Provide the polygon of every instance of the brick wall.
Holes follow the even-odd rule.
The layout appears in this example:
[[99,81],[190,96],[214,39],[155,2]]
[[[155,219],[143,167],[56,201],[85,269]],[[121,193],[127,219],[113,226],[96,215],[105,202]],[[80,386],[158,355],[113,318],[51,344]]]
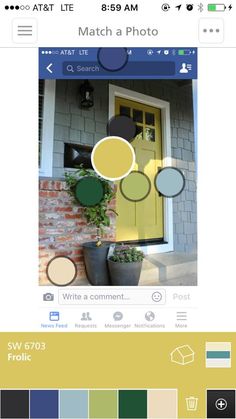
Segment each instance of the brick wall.
[[[48,285],[50,284],[46,276],[46,267],[50,259],[58,255],[63,255],[68,256],[77,264],[78,274],[74,284],[87,284],[83,260],[83,253],[81,245],[84,242],[92,241],[96,240],[96,230],[93,226],[88,226],[83,215],[83,208],[73,202],[73,200],[66,191],[66,183],[62,180],[44,180],[39,181],[39,237],[40,285]],[[111,227],[106,229],[104,239],[114,241],[115,239],[115,218],[114,214],[110,213],[111,219]],[[115,199],[110,206],[115,208]]]

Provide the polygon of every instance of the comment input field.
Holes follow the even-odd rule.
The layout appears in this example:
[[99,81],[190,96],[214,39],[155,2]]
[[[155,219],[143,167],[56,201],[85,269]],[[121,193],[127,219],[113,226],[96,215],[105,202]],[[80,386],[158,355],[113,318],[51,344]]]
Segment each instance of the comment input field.
[[110,289],[112,288],[104,289],[100,290],[95,289],[89,290],[59,290],[58,296],[60,305],[113,305],[156,305],[164,305],[166,301],[166,294],[164,289],[160,289],[156,290],[155,289],[149,290],[144,289],[140,290],[134,289],[134,288],[126,290],[126,289]]

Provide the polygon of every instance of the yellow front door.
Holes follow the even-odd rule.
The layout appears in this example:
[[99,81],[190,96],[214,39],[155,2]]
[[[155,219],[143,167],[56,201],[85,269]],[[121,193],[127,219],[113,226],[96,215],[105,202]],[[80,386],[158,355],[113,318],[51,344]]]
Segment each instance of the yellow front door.
[[157,108],[151,107],[138,102],[132,101],[118,97],[115,98],[115,115],[126,115],[132,118],[135,122],[137,126],[137,134],[135,138],[132,142],[136,156],[136,165],[134,169],[144,172],[149,178],[151,182],[151,191],[147,198],[140,202],[131,202],[124,198],[120,191],[118,181],[117,204],[116,209],[118,214],[116,222],[116,241],[133,241],[163,238],[163,198],[159,196],[154,185],[154,180],[158,170],[162,165],[162,148],[161,125],[161,110]]

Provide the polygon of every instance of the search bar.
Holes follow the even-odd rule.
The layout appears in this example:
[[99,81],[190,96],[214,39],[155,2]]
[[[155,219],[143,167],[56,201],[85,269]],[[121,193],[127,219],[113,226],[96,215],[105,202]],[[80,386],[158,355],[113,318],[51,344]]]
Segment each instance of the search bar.
[[175,61],[159,61],[155,62],[151,61],[139,62],[128,62],[126,66],[122,69],[116,72],[107,71],[96,62],[71,61],[67,61],[62,63],[63,69],[63,75],[72,77],[76,77],[81,76],[81,77],[96,76],[96,75],[103,76],[111,76],[112,74],[116,74],[120,76],[151,76],[175,76],[176,69],[175,68]]

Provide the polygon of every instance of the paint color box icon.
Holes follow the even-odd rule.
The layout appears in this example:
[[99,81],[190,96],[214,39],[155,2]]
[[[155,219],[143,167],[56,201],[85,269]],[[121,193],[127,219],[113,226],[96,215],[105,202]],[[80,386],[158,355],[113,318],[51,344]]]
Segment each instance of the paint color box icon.
[[29,419],[29,390],[2,390],[0,400],[1,398],[1,410],[0,417],[6,419],[14,418],[23,419]]
[[60,419],[88,419],[88,390],[60,390],[60,403],[59,401],[60,407]]
[[147,418],[147,390],[119,390],[119,418],[126,419],[134,418],[137,419],[143,419]]
[[30,419],[58,419],[58,390],[30,390]]
[[148,391],[148,418],[161,419],[168,419],[172,418],[173,419],[178,417],[178,395],[177,390],[173,389],[167,389],[169,390],[161,389],[152,389]]
[[117,417],[117,390],[90,390],[89,395],[89,419],[116,419]]
[[231,343],[229,342],[206,342],[206,368],[231,368]]

